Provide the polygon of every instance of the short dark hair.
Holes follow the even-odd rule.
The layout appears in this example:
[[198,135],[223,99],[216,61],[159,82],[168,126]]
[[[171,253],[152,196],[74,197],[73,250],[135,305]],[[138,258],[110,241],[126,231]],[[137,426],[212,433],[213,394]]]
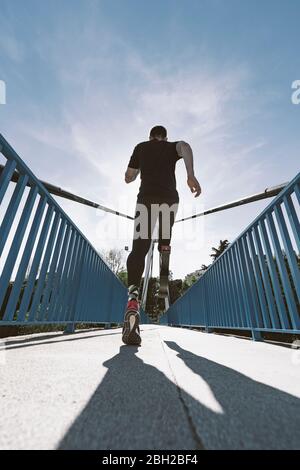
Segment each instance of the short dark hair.
[[166,138],[167,136],[167,131],[165,127],[161,126],[156,126],[152,128],[150,132],[150,137],[154,138],[158,137],[162,138]]

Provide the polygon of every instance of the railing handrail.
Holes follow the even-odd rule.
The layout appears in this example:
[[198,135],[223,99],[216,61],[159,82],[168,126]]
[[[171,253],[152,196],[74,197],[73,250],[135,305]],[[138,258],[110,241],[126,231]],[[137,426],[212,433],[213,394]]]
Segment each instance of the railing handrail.
[[203,212],[192,215],[175,221],[175,223],[178,223],[190,220],[209,215],[214,213],[223,211],[242,206],[251,203],[261,201],[261,200],[277,196],[289,183],[287,182],[273,187],[267,188],[262,192],[249,196],[245,196],[236,200],[217,206],[204,210]]

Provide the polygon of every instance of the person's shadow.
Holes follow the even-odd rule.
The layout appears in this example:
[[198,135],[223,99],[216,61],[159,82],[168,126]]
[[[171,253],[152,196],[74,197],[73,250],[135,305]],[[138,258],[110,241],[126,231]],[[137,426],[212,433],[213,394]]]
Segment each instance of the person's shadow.
[[205,380],[223,410],[222,414],[213,411],[184,391],[180,389],[155,367],[144,363],[136,354],[138,347],[121,346],[120,353],[103,364],[108,370],[104,378],[82,412],[71,426],[59,445],[59,449],[150,449],[154,450],[163,449],[228,449],[281,448],[288,449],[300,447],[299,400],[293,396],[257,382],[233,370],[185,350],[173,342],[166,342],[169,348],[173,349],[191,370]]
[[166,341],[167,346],[177,352],[177,356],[196,374],[200,376],[210,388],[222,410],[222,413],[215,413],[205,406],[195,405],[195,400],[188,394],[182,391],[182,396],[190,412],[197,429],[201,432],[201,437],[206,448],[213,449],[300,449],[300,400],[292,395],[256,381],[230,368],[194,354],[180,347],[176,342]]
[[198,448],[200,444],[196,442],[191,434],[187,417],[182,406],[178,406],[178,391],[176,386],[161,372],[155,367],[144,363],[141,359],[136,356],[139,347],[131,346],[120,346],[120,353],[102,364],[109,369],[85,408],[73,424],[59,445],[59,449],[183,449]]

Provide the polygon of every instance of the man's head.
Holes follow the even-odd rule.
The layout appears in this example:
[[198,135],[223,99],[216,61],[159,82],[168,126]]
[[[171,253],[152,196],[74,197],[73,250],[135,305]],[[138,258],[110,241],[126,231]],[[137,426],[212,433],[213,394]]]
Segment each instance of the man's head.
[[156,126],[151,129],[149,139],[150,137],[150,140],[156,139],[159,140],[167,140],[167,131],[165,127],[161,126]]

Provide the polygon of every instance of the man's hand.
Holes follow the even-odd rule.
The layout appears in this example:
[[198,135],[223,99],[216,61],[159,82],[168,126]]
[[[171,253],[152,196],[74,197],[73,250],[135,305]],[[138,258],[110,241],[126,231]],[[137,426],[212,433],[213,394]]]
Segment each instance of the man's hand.
[[133,182],[135,180],[139,173],[139,170],[128,167],[126,172],[125,175],[125,181],[127,184]]
[[199,183],[196,177],[194,176],[189,176],[187,180],[187,183],[192,193],[195,193],[195,197],[198,197],[201,193],[201,188]]

